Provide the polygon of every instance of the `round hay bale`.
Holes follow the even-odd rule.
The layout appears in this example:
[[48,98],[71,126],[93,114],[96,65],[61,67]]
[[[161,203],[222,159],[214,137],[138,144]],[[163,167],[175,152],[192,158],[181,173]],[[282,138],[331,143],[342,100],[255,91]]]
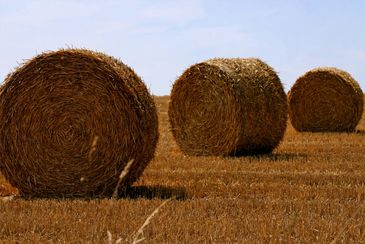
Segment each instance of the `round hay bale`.
[[0,101],[0,169],[12,185],[20,189],[22,195],[37,196],[58,196],[62,197],[77,196],[99,196],[112,194],[117,185],[119,176],[129,161],[133,161],[126,175],[120,183],[121,186],[130,184],[138,178],[154,155],[158,136],[158,122],[155,104],[146,87],[133,70],[114,58],[101,53],[79,49],[68,49],[44,53],[33,58],[22,65],[6,78]]
[[259,59],[213,59],[191,66],[179,77],[173,85],[169,107],[169,116],[172,132],[183,153],[190,155],[241,155],[265,153],[270,153],[279,143],[283,137],[287,122],[287,98],[279,78],[273,69]]
[[314,69],[299,77],[291,89],[288,95],[289,107],[289,115],[293,126],[297,131],[320,132],[349,132],[354,130],[361,118],[363,110],[363,93],[358,83],[352,78],[350,74],[340,69],[324,67]]

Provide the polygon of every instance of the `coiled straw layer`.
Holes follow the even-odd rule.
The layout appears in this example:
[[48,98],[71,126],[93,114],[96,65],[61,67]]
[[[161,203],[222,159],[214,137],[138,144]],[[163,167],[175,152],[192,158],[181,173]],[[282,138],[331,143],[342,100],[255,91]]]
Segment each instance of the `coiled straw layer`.
[[111,194],[116,186],[121,172],[129,161],[133,160],[133,164],[120,185],[129,185],[139,177],[154,154],[158,137],[158,123],[155,105],[145,86],[132,69],[115,59],[101,53],[78,49],[68,49],[44,53],[33,58],[22,65],[6,78],[0,98],[0,169],[12,185],[19,188],[23,195],[68,197],[69,196],[95,196]]
[[307,72],[303,76],[299,77],[291,89],[288,96],[289,104],[289,113],[292,125],[297,131],[322,132],[349,132],[354,130],[361,118],[363,110],[363,93],[358,83],[352,78],[350,74],[342,70],[335,68],[325,68],[317,68]]
[[213,59],[191,66],[177,79],[173,86],[169,108],[169,115],[172,133],[181,149],[185,154],[192,155],[240,155],[262,153],[269,153],[277,146],[283,137],[287,122],[287,99],[279,78],[272,68],[258,59]]

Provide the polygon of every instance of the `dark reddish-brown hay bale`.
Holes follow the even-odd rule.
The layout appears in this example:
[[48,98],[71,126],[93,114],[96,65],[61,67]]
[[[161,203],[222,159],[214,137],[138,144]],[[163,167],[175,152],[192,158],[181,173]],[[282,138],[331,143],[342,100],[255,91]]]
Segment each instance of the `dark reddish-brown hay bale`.
[[323,67],[314,69],[299,77],[291,89],[288,96],[289,106],[289,113],[292,125],[297,131],[322,132],[349,132],[354,130],[361,118],[363,110],[363,93],[358,83],[353,79],[349,73],[336,68]]
[[116,186],[119,176],[128,162],[133,160],[130,170],[121,182],[121,186],[129,185],[139,177],[149,161],[153,158],[158,137],[158,125],[156,109],[153,100],[144,84],[132,69],[115,59],[101,53],[78,49],[69,49],[41,54],[33,58],[22,65],[6,78],[0,98],[0,169],[12,185],[20,189],[22,195],[37,196],[97,196],[111,194]]
[[269,153],[277,146],[283,137],[287,122],[287,98],[279,78],[273,69],[259,59],[235,59],[213,59],[191,66],[179,77],[173,85],[169,107],[169,117],[173,135],[184,154],[193,155],[240,155],[264,153]]

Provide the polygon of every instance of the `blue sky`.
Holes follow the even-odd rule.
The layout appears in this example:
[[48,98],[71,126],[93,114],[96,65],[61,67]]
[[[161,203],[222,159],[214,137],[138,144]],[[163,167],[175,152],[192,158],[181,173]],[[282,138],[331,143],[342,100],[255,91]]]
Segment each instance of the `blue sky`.
[[214,57],[258,57],[265,61],[277,71],[287,91],[298,77],[310,69],[320,66],[333,66],[346,70],[358,81],[365,93],[365,0],[241,0],[153,0],[116,1],[112,0],[97,1],[93,0],[0,0],[0,83],[20,62],[44,51],[62,48],[69,46],[86,48],[101,51],[121,59],[126,64],[132,67],[155,95],[169,95],[174,80],[190,65]]

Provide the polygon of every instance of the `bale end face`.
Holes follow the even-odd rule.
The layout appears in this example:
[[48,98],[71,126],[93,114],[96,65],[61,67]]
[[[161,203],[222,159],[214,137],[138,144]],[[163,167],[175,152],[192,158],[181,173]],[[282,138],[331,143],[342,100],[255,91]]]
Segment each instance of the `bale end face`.
[[138,178],[154,154],[158,136],[157,114],[153,99],[139,77],[128,67],[117,60],[101,53],[78,49],[67,49],[38,55],[18,68],[6,78],[0,98],[0,169],[11,184],[20,189],[23,195],[49,197],[82,196],[111,194],[117,184],[119,175],[131,159],[134,163],[120,185],[130,184]]
[[297,130],[303,132],[349,132],[354,131],[361,118],[363,111],[363,93],[358,83],[353,79],[349,73],[335,68],[330,68],[325,67],[314,69],[299,77],[288,94],[289,106],[289,114],[293,127]]

